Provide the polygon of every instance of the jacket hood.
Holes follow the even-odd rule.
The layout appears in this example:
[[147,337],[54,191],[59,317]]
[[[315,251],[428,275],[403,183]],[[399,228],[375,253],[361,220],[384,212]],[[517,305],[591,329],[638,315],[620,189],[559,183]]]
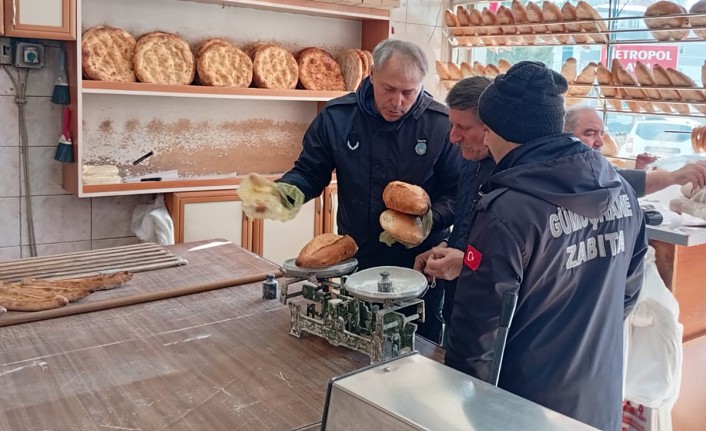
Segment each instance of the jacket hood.
[[[600,217],[608,210],[612,202],[618,198],[623,186],[618,174],[601,154],[585,145],[570,133],[541,138],[521,145],[507,154],[500,162],[489,181],[484,187],[484,192],[503,187],[520,191],[590,218]],[[586,169],[576,169],[583,165]]]
[[375,106],[374,99],[373,86],[368,76],[361,83],[359,87],[356,91],[356,99],[362,111],[371,116],[381,121],[398,126],[408,117],[419,118],[422,114],[433,102],[433,97],[423,89],[421,91],[410,110],[397,120],[391,123],[386,120],[380,115]]

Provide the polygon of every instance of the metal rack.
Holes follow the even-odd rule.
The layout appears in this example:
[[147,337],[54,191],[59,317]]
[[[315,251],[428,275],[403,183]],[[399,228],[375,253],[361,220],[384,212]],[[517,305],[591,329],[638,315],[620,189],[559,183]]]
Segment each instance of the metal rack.
[[[654,31],[646,26],[632,29],[610,29],[606,31],[602,31],[595,20],[578,20],[572,21],[545,23],[513,24],[511,26],[521,28],[527,28],[546,27],[550,25],[560,25],[568,23],[572,25],[591,24],[595,26],[594,30],[582,32],[548,32],[520,34],[487,34],[478,35],[476,30],[496,30],[500,25],[469,26],[465,27],[444,27],[444,35],[454,49],[463,48],[467,49],[476,48],[502,46],[574,46],[593,45],[608,46],[616,44],[666,44],[701,42],[706,42],[706,40],[696,37],[689,37],[682,40],[631,39],[620,40],[610,36],[615,35],[630,34]],[[573,43],[542,41],[540,37],[574,36],[572,35],[589,36],[599,36],[604,42],[595,41],[587,43],[577,43],[572,39]],[[644,22],[645,16],[637,16],[633,17],[625,17],[605,18],[601,20],[608,27],[613,27],[612,23],[624,21],[632,21],[639,20]],[[478,39],[481,43],[483,38],[500,39],[500,43],[493,45],[478,44],[466,45],[461,43],[465,39]],[[663,15],[658,18],[706,17],[706,13],[691,14],[685,14]],[[506,43],[518,39],[522,40],[529,37],[539,39],[534,43]],[[655,30],[661,32],[672,32],[683,31],[688,28],[661,28]],[[706,26],[690,26],[688,30],[706,30]],[[464,33],[473,31],[473,33]]]

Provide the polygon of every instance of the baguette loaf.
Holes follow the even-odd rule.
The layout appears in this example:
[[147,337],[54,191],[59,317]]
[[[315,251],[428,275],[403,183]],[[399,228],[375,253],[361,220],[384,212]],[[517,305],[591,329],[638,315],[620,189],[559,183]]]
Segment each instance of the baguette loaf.
[[330,233],[325,233],[317,236],[307,243],[301,251],[295,262],[298,267],[307,268],[321,268],[331,266],[350,258],[354,256],[357,251],[357,245],[353,239],[347,235],[343,236]]
[[431,205],[429,196],[424,189],[418,186],[399,181],[391,181],[385,188],[382,195],[383,200],[387,208],[408,214],[415,215],[423,215],[429,211]]
[[[645,18],[644,21],[647,27],[652,30],[651,32],[655,39],[663,41],[674,40],[682,40],[689,36],[689,18],[685,17],[678,17],[676,18]],[[686,8],[669,1],[659,1],[649,5],[645,11],[645,17],[650,17],[668,15],[681,15],[686,14]],[[676,29],[683,28],[683,30],[675,31],[659,31],[659,29]]]
[[[690,13],[695,14],[702,14],[706,12],[706,0],[700,0],[692,6],[689,10]],[[690,17],[690,25],[694,27],[706,26],[706,17]],[[694,29],[693,31],[698,37],[702,39],[706,39],[706,29]]]
[[388,233],[397,240],[405,244],[416,245],[420,244],[424,239],[422,222],[420,217],[403,213],[391,209],[383,211],[379,218],[381,227]]

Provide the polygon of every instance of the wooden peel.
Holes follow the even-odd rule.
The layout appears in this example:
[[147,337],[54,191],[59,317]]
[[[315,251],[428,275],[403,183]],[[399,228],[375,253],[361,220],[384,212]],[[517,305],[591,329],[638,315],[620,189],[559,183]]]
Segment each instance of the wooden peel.
[[73,315],[138,304],[172,298],[224,288],[257,282],[265,279],[267,274],[274,273],[276,277],[282,276],[281,271],[277,270],[271,272],[233,278],[219,281],[199,284],[168,290],[141,294],[80,304],[75,304],[65,307],[28,313],[7,315],[0,317],[0,327],[13,325]]

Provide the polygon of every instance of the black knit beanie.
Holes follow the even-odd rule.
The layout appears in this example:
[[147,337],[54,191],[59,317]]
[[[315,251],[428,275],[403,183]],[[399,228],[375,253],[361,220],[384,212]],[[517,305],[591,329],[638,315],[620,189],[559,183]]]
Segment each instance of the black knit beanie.
[[563,133],[565,110],[562,94],[568,90],[567,81],[558,73],[548,68],[540,62],[522,61],[512,66],[505,75],[500,75],[485,89],[479,100],[479,116],[485,125],[507,141],[520,144],[546,136]]

